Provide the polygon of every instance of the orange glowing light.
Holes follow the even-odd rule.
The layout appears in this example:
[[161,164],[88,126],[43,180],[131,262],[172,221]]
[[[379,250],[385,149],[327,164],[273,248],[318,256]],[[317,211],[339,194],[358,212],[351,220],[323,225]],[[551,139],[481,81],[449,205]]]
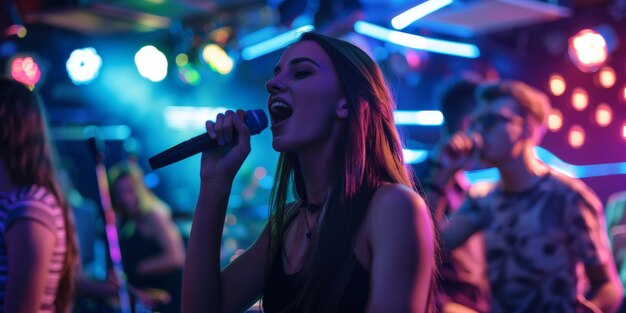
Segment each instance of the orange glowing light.
[[570,145],[574,148],[581,148],[585,141],[585,132],[583,128],[579,126],[575,125],[570,128],[568,135],[568,141]]
[[588,104],[588,95],[586,91],[582,88],[575,88],[572,94],[572,105],[576,110],[581,111],[587,108]]
[[610,106],[606,104],[601,104],[596,108],[595,115],[595,119],[598,125],[603,126],[607,126],[612,122],[613,114],[612,110]]
[[552,74],[550,77],[549,85],[550,83],[550,89],[553,95],[558,96],[562,95],[565,91],[566,87],[566,83],[564,79],[561,75],[557,74]]
[[599,85],[605,88],[610,88],[615,84],[616,80],[616,74],[614,70],[610,67],[603,67],[599,72],[597,75],[597,81]]
[[563,122],[563,118],[562,114],[558,109],[554,109],[550,114],[548,117],[548,126],[549,130],[555,132],[561,129]]

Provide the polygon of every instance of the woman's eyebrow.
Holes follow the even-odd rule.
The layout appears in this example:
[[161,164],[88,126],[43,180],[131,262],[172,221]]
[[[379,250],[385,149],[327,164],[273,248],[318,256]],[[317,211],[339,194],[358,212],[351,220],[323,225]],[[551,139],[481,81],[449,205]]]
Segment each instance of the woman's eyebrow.
[[[299,57],[291,60],[289,63],[292,66],[301,63],[305,62],[309,62],[317,66],[317,67],[321,67],[319,64],[312,59],[307,57]],[[281,70],[281,67],[277,65],[274,70],[274,75],[278,74]]]

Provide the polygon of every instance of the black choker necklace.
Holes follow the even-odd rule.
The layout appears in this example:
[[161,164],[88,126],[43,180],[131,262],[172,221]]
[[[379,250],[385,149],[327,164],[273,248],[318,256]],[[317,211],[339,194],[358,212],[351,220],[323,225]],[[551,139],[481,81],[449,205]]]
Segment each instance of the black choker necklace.
[[322,204],[309,203],[307,201],[303,201],[301,208],[305,208],[304,214],[305,224],[307,229],[306,234],[305,233],[307,239],[311,239],[314,229],[314,228],[310,226],[308,221],[307,212],[315,213],[316,212],[320,210],[322,206]]
[[322,207],[322,204],[310,203],[309,203],[305,200],[304,200],[301,207],[305,208],[308,211],[312,213],[319,211]]

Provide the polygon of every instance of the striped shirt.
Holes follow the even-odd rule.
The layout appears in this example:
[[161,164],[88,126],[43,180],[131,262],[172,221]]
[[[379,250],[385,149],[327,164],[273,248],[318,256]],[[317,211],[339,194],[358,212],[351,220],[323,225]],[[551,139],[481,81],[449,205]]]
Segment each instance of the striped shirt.
[[54,302],[66,254],[65,225],[63,215],[63,208],[59,206],[54,195],[45,188],[38,186],[29,186],[10,193],[0,193],[0,312],[4,312],[4,302],[7,283],[8,263],[7,265],[8,255],[6,237],[6,232],[14,222],[23,219],[35,220],[50,229],[56,236],[54,251],[47,278],[45,291],[39,312],[54,312]]

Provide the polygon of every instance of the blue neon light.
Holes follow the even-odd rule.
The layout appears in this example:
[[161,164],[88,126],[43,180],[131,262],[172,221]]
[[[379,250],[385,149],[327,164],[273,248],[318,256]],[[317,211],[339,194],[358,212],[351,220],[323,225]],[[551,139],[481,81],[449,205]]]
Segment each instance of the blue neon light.
[[357,21],[354,26],[356,32],[374,38],[406,47],[438,53],[469,58],[477,58],[481,55],[478,47],[472,44],[468,44],[444,40],[429,38],[388,29],[377,25],[362,21]]
[[293,30],[280,34],[273,38],[251,46],[246,47],[242,50],[241,55],[244,60],[250,60],[272,52],[282,48],[298,40],[301,34],[307,32],[314,30],[314,26],[310,25],[305,25]]
[[411,24],[425,16],[434,12],[452,3],[454,0],[429,0],[418,5],[398,15],[391,20],[391,23],[394,28],[398,30],[402,30]]

